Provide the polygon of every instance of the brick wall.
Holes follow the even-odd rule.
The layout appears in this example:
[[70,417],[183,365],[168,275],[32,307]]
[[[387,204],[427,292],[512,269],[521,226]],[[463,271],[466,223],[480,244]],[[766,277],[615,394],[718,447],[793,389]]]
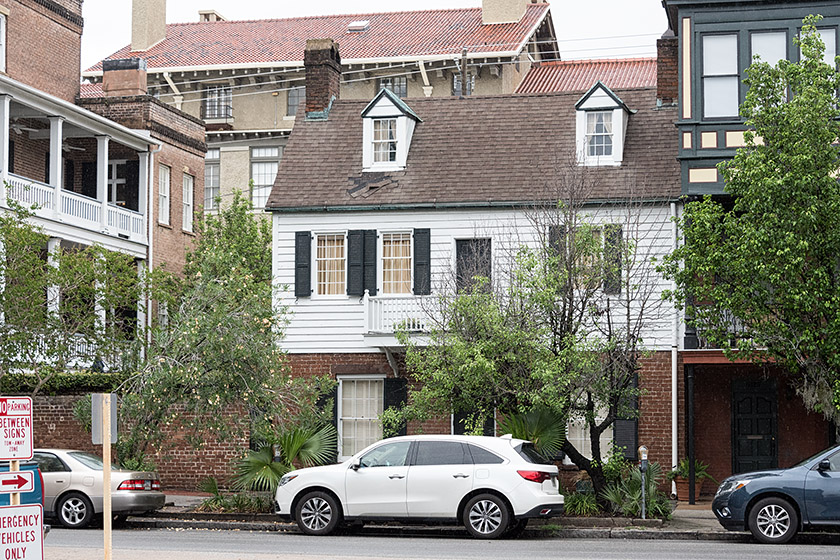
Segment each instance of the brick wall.
[[678,98],[679,84],[679,80],[678,67],[679,63],[678,54],[679,53],[677,37],[670,36],[661,38],[657,41],[657,98],[664,104],[669,104],[676,103]]
[[81,11],[81,0],[0,0],[0,4],[9,11],[7,22],[7,75],[14,79],[71,102],[75,99],[79,92],[79,80],[82,24]]
[[671,352],[655,352],[652,356],[642,361],[642,366],[639,375],[639,386],[642,393],[639,400],[639,408],[638,437],[639,445],[647,445],[649,452],[649,460],[660,464],[666,473],[671,467],[672,440],[671,381]]
[[[234,463],[249,447],[249,433],[245,430],[239,430],[237,435],[221,440],[216,437],[207,438],[207,444],[200,449],[194,449],[185,442],[183,430],[174,425],[169,432],[167,440],[173,444],[169,450],[154,457],[165,492],[176,489],[195,490],[201,481],[210,476],[216,477],[223,486],[232,476]],[[33,426],[35,446],[45,448],[62,448],[79,449],[101,455],[101,446],[94,446],[91,442],[91,437],[73,417],[72,408],[77,401],[88,396],[38,396],[34,398]],[[243,417],[242,411],[230,411],[231,426]]]

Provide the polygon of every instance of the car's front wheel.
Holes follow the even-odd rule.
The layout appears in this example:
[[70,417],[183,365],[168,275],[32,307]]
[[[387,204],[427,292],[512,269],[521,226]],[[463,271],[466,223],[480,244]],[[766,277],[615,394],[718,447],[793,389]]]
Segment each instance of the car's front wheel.
[[768,544],[784,544],[794,537],[798,530],[798,515],[794,507],[786,500],[775,497],[769,497],[761,500],[754,505],[750,512],[748,523],[749,530],[758,541]]
[[311,535],[328,535],[334,532],[341,521],[342,515],[338,502],[332,495],[321,491],[312,491],[303,496],[298,503],[295,510],[295,517],[298,525],[302,532]]
[[89,525],[93,517],[93,507],[89,499],[84,494],[72,492],[65,495],[60,499],[57,509],[57,515],[60,522],[64,527],[75,529],[83,528]]
[[493,539],[500,537],[508,528],[510,521],[510,516],[507,506],[503,500],[492,494],[479,494],[468,501],[463,511],[463,523],[468,532],[473,536],[478,538]]

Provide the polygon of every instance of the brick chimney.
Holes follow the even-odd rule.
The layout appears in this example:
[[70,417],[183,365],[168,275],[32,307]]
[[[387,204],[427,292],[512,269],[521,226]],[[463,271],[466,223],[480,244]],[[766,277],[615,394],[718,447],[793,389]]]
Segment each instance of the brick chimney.
[[145,51],[166,38],[166,0],[133,0],[132,11],[132,28],[131,51]]
[[679,56],[678,41],[672,30],[668,30],[661,38],[657,40],[657,100],[660,105],[668,105],[677,103],[679,88]]
[[333,101],[339,99],[339,94],[341,71],[341,63],[338,44],[331,39],[308,39],[304,55],[306,95],[306,118],[312,120],[326,119]]
[[103,91],[105,97],[115,97],[147,95],[147,76],[145,59],[139,58],[130,58],[128,59],[103,60]]
[[487,25],[519,22],[525,14],[527,6],[533,0],[482,0],[482,24]]

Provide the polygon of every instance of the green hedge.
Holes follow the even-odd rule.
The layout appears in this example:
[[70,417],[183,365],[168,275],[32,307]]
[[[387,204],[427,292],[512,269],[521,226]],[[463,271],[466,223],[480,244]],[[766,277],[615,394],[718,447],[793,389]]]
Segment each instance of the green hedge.
[[[38,395],[63,395],[84,394],[94,392],[111,392],[129,377],[126,373],[73,372],[54,374],[38,391]],[[25,373],[7,373],[0,377],[0,394],[31,394],[37,386],[37,379],[34,375]]]

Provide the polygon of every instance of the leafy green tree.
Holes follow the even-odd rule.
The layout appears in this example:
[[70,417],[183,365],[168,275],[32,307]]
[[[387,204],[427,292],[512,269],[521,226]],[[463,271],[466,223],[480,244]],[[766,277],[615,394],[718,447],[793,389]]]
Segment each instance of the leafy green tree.
[[707,198],[687,204],[680,223],[685,243],[668,257],[662,270],[677,283],[670,299],[685,307],[689,322],[712,344],[722,348],[727,355],[780,365],[790,371],[790,380],[807,405],[833,420],[840,420],[840,275],[840,199],[838,143],[840,136],[840,111],[837,101],[840,79],[835,60],[830,65],[823,62],[824,46],[815,27],[820,17],[808,17],[795,44],[802,51],[800,62],[780,61],[775,67],[756,61],[747,71],[748,91],[740,112],[753,132],[746,132],[747,147],[738,150],[734,158],[719,165],[725,181],[726,199]]
[[406,406],[400,410],[390,409],[382,416],[386,429],[391,430],[405,421],[423,421],[453,412],[468,413],[468,427],[479,430],[492,415],[516,417],[539,409],[550,413],[564,427],[568,419],[583,423],[588,429],[591,457],[566,439],[561,448],[574,463],[591,476],[598,497],[606,484],[603,466],[609,450],[601,449],[600,438],[620,418],[632,418],[636,413],[631,403],[637,395],[636,376],[645,353],[641,333],[647,322],[658,318],[665,306],[652,294],[656,290],[655,271],[644,248],[652,245],[639,242],[644,234],[645,210],[629,202],[621,207],[620,223],[604,224],[581,205],[597,177],[573,163],[563,174],[559,206],[535,210],[530,217],[539,241],[527,243],[512,239],[498,245],[513,247],[492,267],[497,279],[473,278],[471,289],[459,292],[454,288],[433,299],[427,312],[433,325],[426,341],[419,344],[408,330],[398,335],[407,348],[406,365],[414,380]]

